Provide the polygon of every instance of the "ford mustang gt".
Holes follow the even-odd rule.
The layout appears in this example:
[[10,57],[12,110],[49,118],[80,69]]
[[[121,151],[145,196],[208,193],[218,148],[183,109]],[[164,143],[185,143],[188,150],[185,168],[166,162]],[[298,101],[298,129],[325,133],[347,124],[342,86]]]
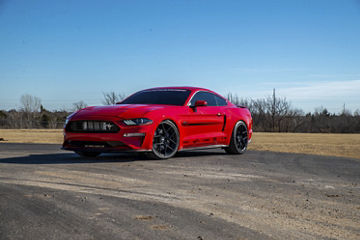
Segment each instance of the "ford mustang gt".
[[132,151],[145,152],[150,158],[163,159],[172,157],[179,151],[210,148],[222,148],[229,154],[240,154],[245,152],[252,135],[252,118],[248,108],[236,106],[215,92],[203,88],[187,87],[164,87],[144,90],[131,95],[124,100],[112,106],[97,106],[87,107],[72,114],[66,119],[64,130],[64,138],[63,149],[74,151],[82,156],[93,157],[106,152],[115,152]]

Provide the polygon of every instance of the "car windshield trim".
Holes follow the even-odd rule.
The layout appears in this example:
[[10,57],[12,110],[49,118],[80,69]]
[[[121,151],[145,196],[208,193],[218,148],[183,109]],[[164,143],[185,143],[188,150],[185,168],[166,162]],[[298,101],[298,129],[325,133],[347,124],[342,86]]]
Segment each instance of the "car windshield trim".
[[195,95],[201,92],[212,94],[216,97],[218,97],[225,100],[226,101],[226,105],[218,105],[221,106],[225,106],[229,103],[228,102],[225,98],[220,95],[216,93],[204,90],[198,90],[196,91],[195,91],[187,102],[187,106],[191,107],[189,106],[191,106],[191,102]]
[[185,92],[190,90],[182,89],[151,89],[147,90],[144,90],[137,93],[148,92],[152,92],[167,91],[174,91]]
[[136,93],[130,96],[123,101],[117,104],[152,104],[165,105],[184,106],[191,92],[190,90],[184,89],[150,89],[148,90],[144,90]]

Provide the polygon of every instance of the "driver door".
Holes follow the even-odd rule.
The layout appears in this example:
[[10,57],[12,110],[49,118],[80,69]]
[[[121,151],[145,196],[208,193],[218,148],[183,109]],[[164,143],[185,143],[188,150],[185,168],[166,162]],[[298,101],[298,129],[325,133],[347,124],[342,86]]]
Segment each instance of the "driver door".
[[[224,135],[223,130],[225,117],[223,107],[217,105],[215,98],[215,95],[209,92],[199,91],[192,98],[188,109],[188,113],[182,122],[184,133],[183,144],[184,148],[200,147],[205,146],[222,144]],[[202,100],[207,102],[207,106],[201,106],[195,107],[195,101]]]

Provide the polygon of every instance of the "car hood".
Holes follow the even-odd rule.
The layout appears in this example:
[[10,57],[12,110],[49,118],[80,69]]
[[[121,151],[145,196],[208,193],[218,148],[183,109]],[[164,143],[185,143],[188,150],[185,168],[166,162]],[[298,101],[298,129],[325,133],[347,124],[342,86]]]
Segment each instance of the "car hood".
[[82,109],[76,113],[73,117],[74,119],[79,118],[83,118],[99,116],[113,117],[126,118],[134,118],[141,117],[148,112],[167,108],[170,106],[162,105],[157,105],[135,104],[117,104],[119,105],[105,106],[97,106],[89,107]]

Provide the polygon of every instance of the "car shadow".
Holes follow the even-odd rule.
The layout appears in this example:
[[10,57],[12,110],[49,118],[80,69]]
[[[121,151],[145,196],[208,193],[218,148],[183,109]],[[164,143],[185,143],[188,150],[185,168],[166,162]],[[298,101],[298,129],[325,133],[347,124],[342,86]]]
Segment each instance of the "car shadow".
[[[125,153],[107,154],[103,154],[97,157],[92,158],[90,157],[81,157],[76,154],[72,153],[55,153],[53,154],[31,154],[27,156],[14,157],[4,158],[0,159],[0,163],[23,164],[73,164],[92,163],[117,162],[123,162],[146,161],[167,161],[163,160],[150,159],[146,158],[143,154],[135,153]],[[192,152],[180,152],[170,159],[184,158],[195,157],[193,158],[214,155],[224,155],[225,153],[213,151],[194,151]]]
[[56,153],[54,154],[31,154],[27,156],[15,157],[6,158],[0,159],[0,163],[26,164],[64,164],[93,163],[116,162],[129,162],[139,160],[144,160],[140,157],[137,157],[133,155],[127,154],[106,155],[93,158],[81,157],[76,154],[72,153]]

